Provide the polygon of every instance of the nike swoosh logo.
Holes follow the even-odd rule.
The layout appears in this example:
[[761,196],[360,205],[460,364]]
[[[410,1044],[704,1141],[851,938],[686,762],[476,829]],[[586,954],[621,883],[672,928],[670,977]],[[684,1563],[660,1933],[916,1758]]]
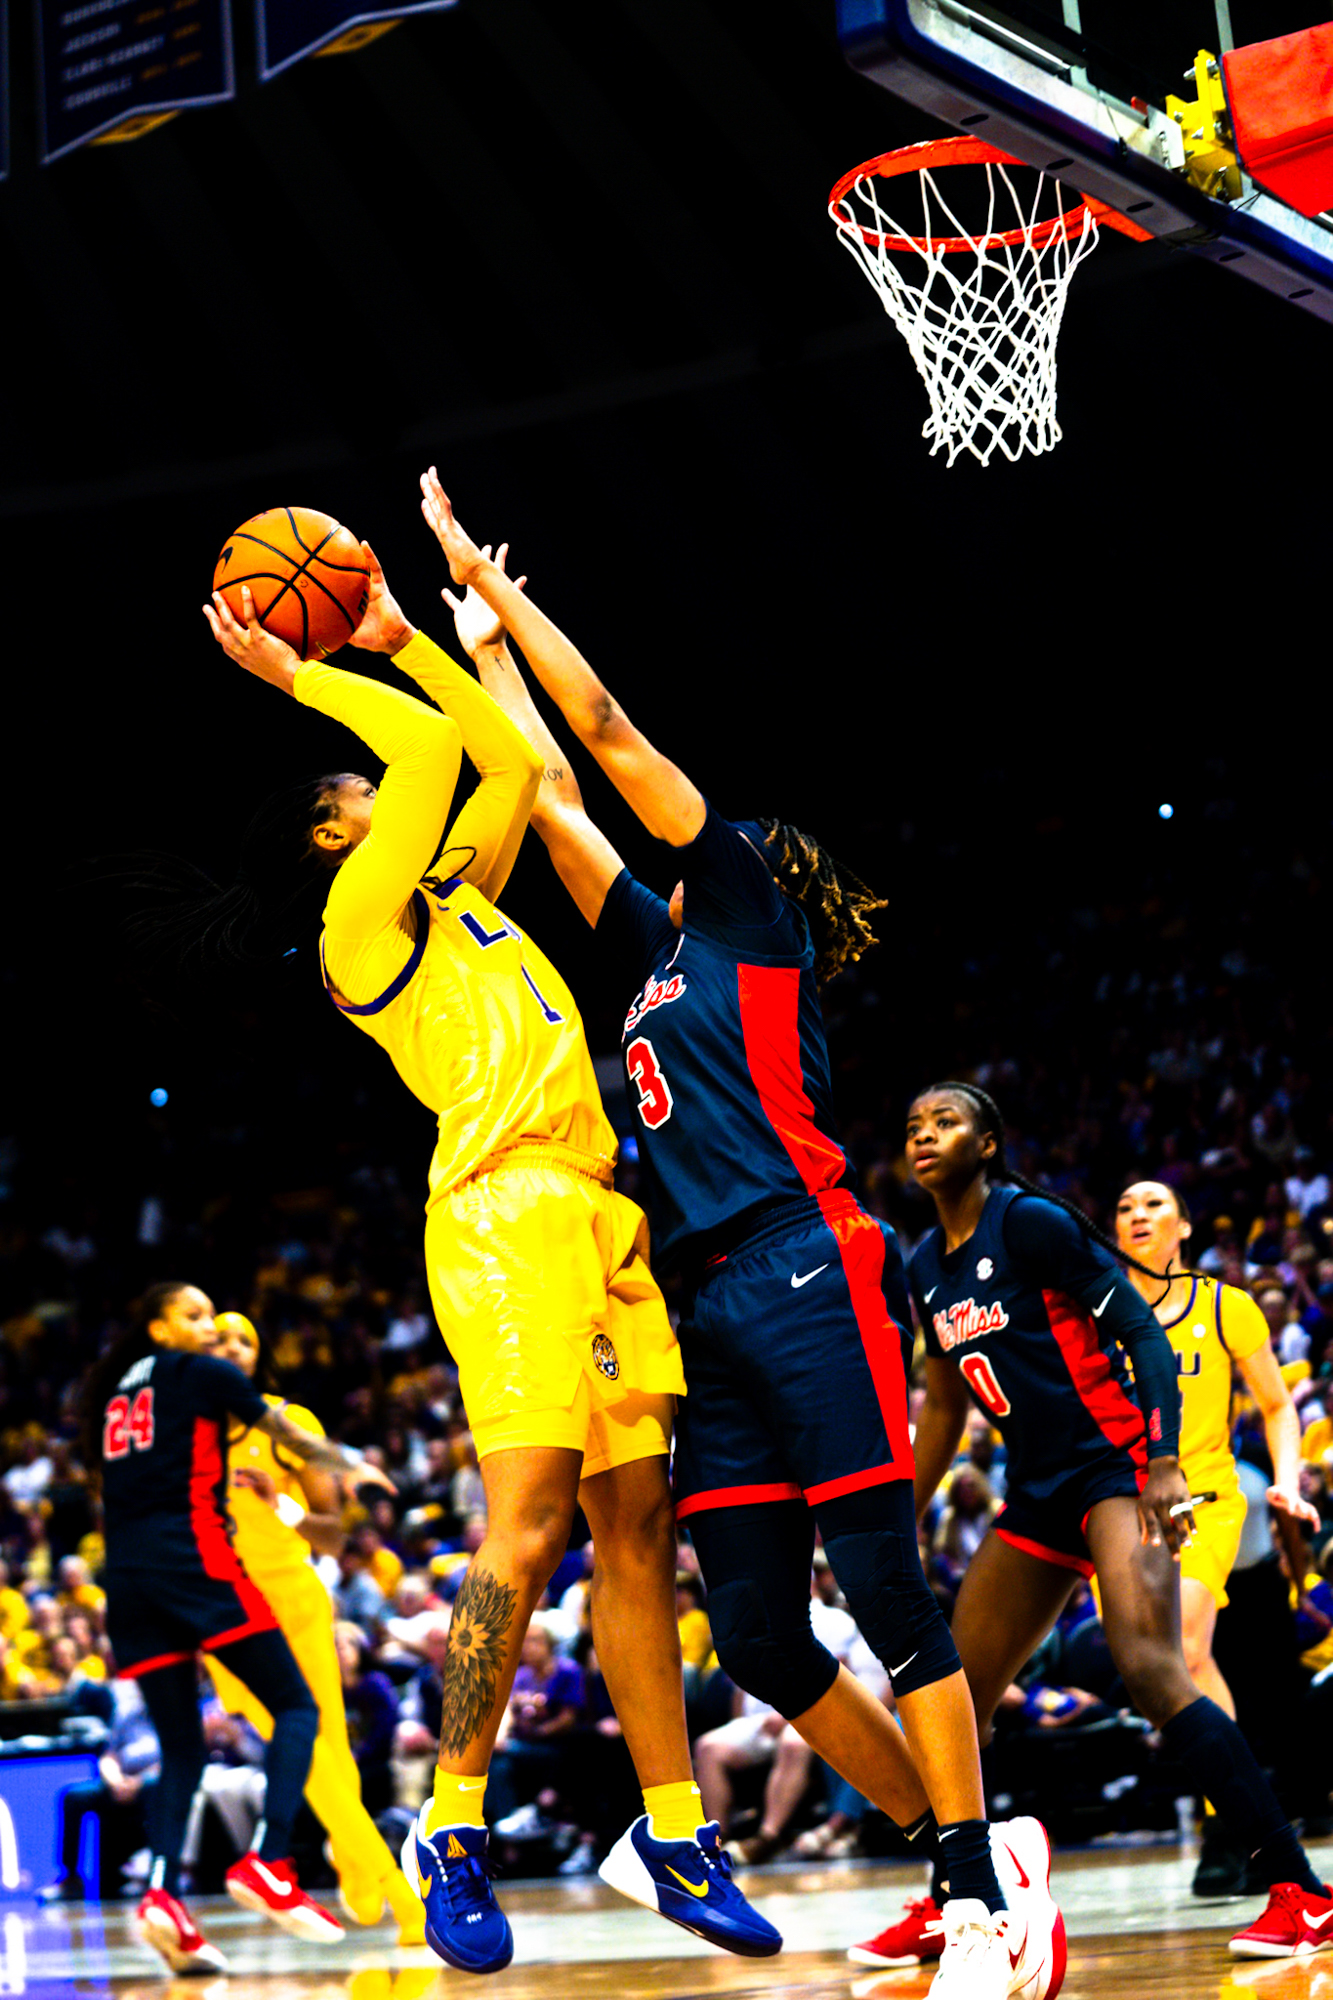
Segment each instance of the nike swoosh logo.
[[891,1675],[896,1675],[904,1671],[907,1666],[918,1656],[919,1649],[899,1665],[889,1669]]
[[1320,1915],[1314,1915],[1302,1906],[1301,1916],[1306,1926],[1312,1930],[1318,1930],[1333,1921],[1333,1910],[1327,1911]]
[[1031,1881],[1011,1847],[1006,1841],[1005,1850],[1012,1862],[1018,1878],[1019,1888],[1026,1889],[1031,1888]]
[[827,1263],[809,1272],[803,1276],[792,1275],[790,1282],[793,1289],[799,1289],[828,1267]]
[[709,1884],[706,1880],[703,1884],[697,1885],[681,1875],[667,1863],[667,1872],[693,1896],[701,1899],[706,1898],[709,1892]]
[[275,1896],[290,1900],[295,1892],[293,1886],[277,1877],[256,1858],[252,1858],[252,1865],[255,1871],[263,1880]]
[[1112,1287],[1097,1307],[1092,1309],[1092,1316],[1099,1319],[1114,1294],[1115,1287]]
[[938,1284],[928,1292],[923,1295],[924,1302],[928,1304],[939,1288]]

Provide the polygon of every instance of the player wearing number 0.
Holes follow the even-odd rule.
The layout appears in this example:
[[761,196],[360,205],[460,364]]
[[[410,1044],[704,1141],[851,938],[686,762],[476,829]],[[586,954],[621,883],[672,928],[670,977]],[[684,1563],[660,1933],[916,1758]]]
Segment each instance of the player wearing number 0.
[[209,1354],[215,1333],[208,1296],[189,1284],[165,1283],[150,1288],[129,1328],[93,1368],[84,1392],[85,1446],[101,1469],[105,1512],[107,1627],[119,1674],[138,1678],[161,1747],[161,1776],[150,1803],[151,1874],[138,1914],[140,1932],[176,1973],[226,1970],[220,1954],[204,1940],[178,1898],[179,1857],[189,1810],[206,1758],[197,1691],[197,1653],[219,1659],[273,1717],[266,1765],[265,1815],[252,1850],[228,1872],[227,1889],[244,1906],[266,1913],[295,1935],[328,1942],[344,1935],[337,1921],[301,1891],[290,1864],[290,1839],[318,1725],[318,1710],[271,1609],[233,1549],[226,1509],[229,1424],[257,1425],[301,1461],[320,1464],[349,1490],[363,1482],[394,1490],[386,1476],[341,1447],[303,1431],[265,1401],[239,1370]]
[[[1214,1492],[1216,1499],[1198,1510],[1195,1534],[1180,1561],[1182,1638],[1185,1661],[1195,1685],[1234,1717],[1235,1703],[1211,1653],[1217,1613],[1227,1602],[1226,1581],[1237,1555],[1246,1509],[1229,1440],[1234,1363],[1261,1410],[1275,1475],[1267,1500],[1277,1512],[1317,1528],[1319,1512],[1299,1495],[1301,1425],[1270,1344],[1268,1324],[1249,1293],[1181,1268],[1192,1225],[1182,1197],[1165,1183],[1144,1179],[1127,1188],[1116,1205],[1116,1236],[1121,1252],[1170,1277],[1167,1287],[1131,1267],[1130,1280],[1148,1301],[1173,1350],[1181,1397],[1180,1463],[1192,1493]],[[1243,1891],[1246,1861],[1214,1813],[1205,1818],[1203,1844],[1192,1890],[1200,1897],[1219,1897]]]
[[[806,907],[816,910],[825,973],[870,941],[871,893],[794,830],[725,821],[624,716],[584,658],[504,574],[460,529],[433,471],[422,480],[425,513],[467,597],[446,595],[483,680],[541,749],[548,771],[533,819],[574,902],[623,960],[629,1001],[623,1042],[658,1261],[682,1273],[688,1301],[680,1328],[689,1392],[677,1416],[676,1491],[705,1575],[714,1643],[730,1676],[793,1722],[813,1747],[922,1843],[938,1828],[952,1887],[937,2000],[993,2000],[1058,1991],[1064,1933],[1048,1891],[1049,1847],[1035,1820],[999,1829],[993,1857],[970,1702],[942,1614],[921,1573],[913,1517],[905,1377],[909,1312],[896,1240],[857,1205],[831,1116],[829,1075]],[[683,879],[669,905],[633,879],[586,812],[564,760],[533,706],[503,639],[507,628],[567,720],[650,831],[670,845]],[[884,1710],[812,1636],[808,1588],[816,1524],[854,1616],[892,1676],[906,1740]],[[603,1865],[603,1878],[623,1888],[629,1860],[620,1844]],[[997,1870],[1014,1893],[1008,1910]]]
[[[319,1709],[319,1727],[305,1790],[308,1801],[328,1833],[343,1909],[360,1925],[379,1922],[386,1900],[398,1922],[400,1945],[425,1942],[421,1905],[362,1803],[359,1773],[349,1743],[330,1594],[311,1564],[311,1553],[336,1554],[344,1541],[337,1484],[325,1470],[287,1457],[263,1430],[236,1425],[229,1436],[230,1482],[228,1497],[236,1554],[271,1606]],[[260,1384],[266,1371],[258,1331],[245,1315],[230,1311],[216,1316],[217,1355]],[[220,1660],[206,1656],[206,1667],[228,1712],[246,1717],[266,1740],[272,1735],[272,1717]],[[266,1393],[263,1400],[305,1431],[322,1437],[322,1426],[312,1412]]]
[[[239,626],[219,597],[205,610],[215,635],[233,661],[359,733],[388,766],[380,791],[352,776],[327,782],[308,797],[296,863],[328,869],[321,957],[329,996],[352,1023],[379,1040],[407,1085],[439,1116],[439,1135],[429,1172],[425,1250],[435,1309],[456,1361],[486,1490],[488,1530],[454,1602],[443,1680],[443,1719],[435,1788],[403,1850],[404,1871],[425,1900],[427,1941],[458,1969],[498,1971],[512,1958],[513,1936],[490,1887],[483,1806],[487,1770],[531,1614],[567,1544],[577,1504],[588,1518],[595,1552],[591,1607],[599,1659],[644,1791],[646,1812],[626,1837],[635,1859],[626,1887],[701,1937],[746,1955],[770,1955],[782,1940],[734,1888],[714,1827],[703,1827],[689,1759],[675,1603],[675,1540],[667,1472],[674,1395],[684,1390],[678,1345],[647,1263],[643,1214],[611,1188],[616,1141],[602,1108],[581,1022],[569,990],[549,962],[495,906],[515,859],[541,775],[540,759],[476,682],[405,621],[370,553],[371,602],[353,643],[392,656],[446,712],[360,676],[301,660],[254,621]],[[448,823],[463,749],[482,774],[477,791]]]
[[[951,1626],[985,1736],[1003,1693],[1051,1627],[1080,1575],[1097,1577],[1109,1651],[1137,1709],[1160,1731],[1164,1747],[1234,1829],[1257,1875],[1272,1886],[1267,1910],[1231,1943],[1237,1955],[1285,1956],[1333,1946],[1333,1893],[1321,1885],[1233,1719],[1191,1681],[1180,1646],[1179,1563],[1196,1529],[1178,1453],[1179,1405],[1174,1354],[1156,1318],[1114,1262],[1116,1248],[1077,1211],[1022,1181],[1005,1162],[1002,1118],[988,1094],[969,1084],[945,1083],[921,1093],[908,1111],[907,1156],[913,1173],[935,1202],[940,1224],[917,1245],[910,1280],[926,1343],[927,1401],[916,1430],[916,1498],[922,1513],[951,1463],[963,1434],[970,1390],[1007,1442],[1006,1504],[963,1576]],[[923,1957],[920,1940],[929,1905],[864,1948],[884,1963]]]

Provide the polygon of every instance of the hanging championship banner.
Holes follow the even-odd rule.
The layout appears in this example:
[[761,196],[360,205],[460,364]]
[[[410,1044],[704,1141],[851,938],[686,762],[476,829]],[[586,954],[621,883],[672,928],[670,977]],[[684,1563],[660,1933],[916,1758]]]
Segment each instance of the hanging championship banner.
[[404,17],[451,8],[457,0],[255,0],[259,75],[266,82],[300,58],[315,54],[332,54],[355,49],[385,33]]
[[84,143],[134,138],[181,110],[227,100],[235,95],[229,0],[36,0],[39,60],[40,159],[47,164]]

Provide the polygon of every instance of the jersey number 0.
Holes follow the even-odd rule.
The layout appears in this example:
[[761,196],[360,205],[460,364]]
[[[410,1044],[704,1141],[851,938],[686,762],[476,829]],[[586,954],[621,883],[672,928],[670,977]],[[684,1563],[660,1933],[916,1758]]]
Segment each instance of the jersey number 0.
[[132,1448],[141,1451],[150,1450],[154,1441],[153,1389],[149,1386],[139,1391],[132,1404],[126,1395],[118,1395],[111,1400],[106,1409],[103,1437],[103,1456],[105,1460],[114,1460],[126,1457]]

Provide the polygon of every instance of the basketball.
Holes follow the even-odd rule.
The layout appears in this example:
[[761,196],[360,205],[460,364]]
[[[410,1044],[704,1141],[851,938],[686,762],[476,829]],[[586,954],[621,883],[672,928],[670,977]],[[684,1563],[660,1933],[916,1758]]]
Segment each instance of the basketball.
[[245,623],[240,586],[248,584],[260,623],[305,659],[323,659],[347,642],[362,619],[368,602],[369,569],[358,539],[326,513],[305,507],[276,507],[246,520],[226,542],[214,568],[213,589],[221,592],[234,617]]

